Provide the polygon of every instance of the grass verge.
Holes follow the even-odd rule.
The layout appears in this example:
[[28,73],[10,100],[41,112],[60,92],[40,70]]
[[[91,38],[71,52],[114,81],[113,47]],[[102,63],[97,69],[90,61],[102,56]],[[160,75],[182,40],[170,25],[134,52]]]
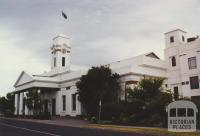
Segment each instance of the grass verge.
[[85,127],[89,128],[100,129],[107,130],[123,132],[135,133],[146,134],[153,135],[157,135],[161,136],[159,135],[172,136],[200,136],[200,132],[199,131],[195,132],[170,132],[166,129],[162,128],[158,128],[144,127],[135,127],[125,126],[109,125],[90,124],[89,125]]

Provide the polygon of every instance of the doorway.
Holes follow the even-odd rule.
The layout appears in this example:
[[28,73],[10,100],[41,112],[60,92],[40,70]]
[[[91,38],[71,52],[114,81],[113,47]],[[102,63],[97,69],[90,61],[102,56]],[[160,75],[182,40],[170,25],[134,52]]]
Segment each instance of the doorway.
[[45,100],[44,103],[44,112],[47,113],[49,112],[48,107],[48,100]]

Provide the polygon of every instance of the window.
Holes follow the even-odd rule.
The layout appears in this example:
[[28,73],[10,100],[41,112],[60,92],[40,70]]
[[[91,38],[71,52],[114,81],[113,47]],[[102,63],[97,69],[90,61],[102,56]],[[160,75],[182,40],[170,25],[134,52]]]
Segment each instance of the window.
[[184,36],[182,36],[182,40],[184,43],[185,39]]
[[172,35],[170,38],[170,43],[173,43],[174,41],[174,37]]
[[174,99],[177,100],[179,96],[178,89],[178,87],[174,87]]
[[62,96],[63,106],[63,111],[66,111],[66,95],[64,95]]
[[62,66],[65,66],[65,57],[62,57]]
[[177,109],[178,113],[178,117],[186,117],[186,108],[179,108]]
[[194,115],[194,110],[192,108],[188,108],[187,111],[187,116],[189,117],[193,117]]
[[199,89],[199,80],[198,76],[193,76],[195,77],[190,77],[190,88],[193,89]]
[[176,65],[176,58],[173,56],[171,60],[172,62],[172,67],[175,67]]
[[189,69],[196,69],[197,68],[196,57],[190,57],[192,58],[188,58],[188,63]]
[[54,67],[56,67],[56,58],[54,56]]
[[176,117],[176,109],[174,108],[172,109],[170,109],[170,117]]
[[76,109],[76,94],[72,94],[72,110],[75,111]]
[[67,89],[65,90],[68,90],[72,87],[69,86],[65,88]]

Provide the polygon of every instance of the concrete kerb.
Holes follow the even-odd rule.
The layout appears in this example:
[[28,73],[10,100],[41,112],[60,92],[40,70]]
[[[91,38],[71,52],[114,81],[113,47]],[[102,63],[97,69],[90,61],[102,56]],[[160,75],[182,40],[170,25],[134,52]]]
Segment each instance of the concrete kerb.
[[61,126],[77,127],[81,128],[89,124],[87,123],[89,122],[83,121],[85,120],[81,120],[73,119],[63,118],[59,120],[46,120],[30,119],[16,118],[12,118],[0,117],[0,118],[10,120],[14,120],[27,122],[31,122],[38,123],[47,124]]

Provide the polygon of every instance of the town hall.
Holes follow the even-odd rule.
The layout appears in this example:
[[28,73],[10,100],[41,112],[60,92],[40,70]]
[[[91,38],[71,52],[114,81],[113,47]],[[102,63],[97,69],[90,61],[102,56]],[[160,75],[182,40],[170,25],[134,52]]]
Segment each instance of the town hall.
[[[161,77],[166,78],[165,83],[165,87],[170,90],[174,94],[178,94],[179,97],[189,96],[188,97],[200,95],[199,81],[200,71],[200,39],[197,37],[188,38],[186,32],[178,29],[165,33],[165,60],[160,59],[155,53],[151,52],[143,54],[130,58],[104,65],[110,67],[112,71],[118,73],[120,76],[120,82],[122,90],[125,90],[126,87],[134,88],[140,80],[146,77]],[[74,116],[81,115],[84,110],[79,100],[76,86],[76,82],[82,77],[80,76],[87,74],[88,69],[86,68],[75,69],[75,70],[71,68],[70,55],[71,50],[73,50],[73,45],[70,44],[70,38],[65,35],[61,34],[53,38],[51,47],[49,53],[51,53],[51,59],[50,57],[51,65],[51,71],[43,73],[39,75],[32,75],[26,72],[27,71],[22,71],[20,75],[16,81],[14,85],[15,89],[13,93],[15,94],[15,115],[27,115],[30,113],[28,109],[24,103],[24,98],[27,92],[35,90],[39,92],[41,96],[44,101],[44,110],[50,111],[51,115],[68,116]],[[122,91],[121,99],[124,99],[124,91]]]

